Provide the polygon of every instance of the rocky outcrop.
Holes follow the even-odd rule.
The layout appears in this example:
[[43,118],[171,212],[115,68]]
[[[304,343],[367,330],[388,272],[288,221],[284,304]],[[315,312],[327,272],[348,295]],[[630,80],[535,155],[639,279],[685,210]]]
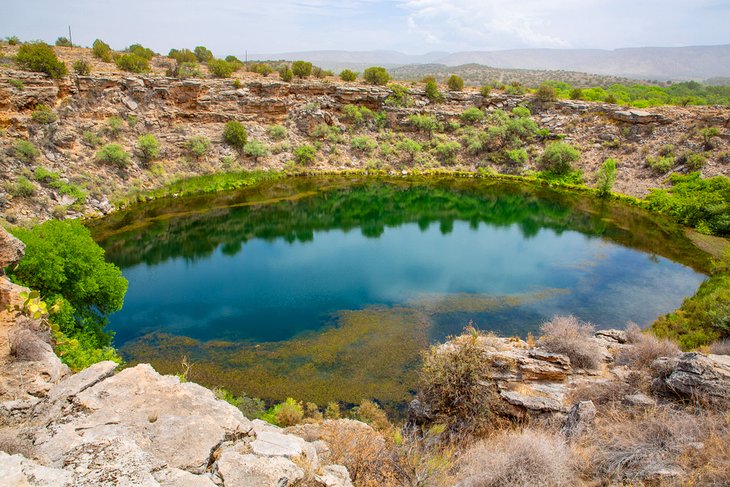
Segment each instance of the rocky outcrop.
[[696,352],[683,353],[678,358],[661,358],[654,363],[653,368],[657,371],[657,375],[652,384],[652,390],[657,394],[667,397],[678,397],[682,399],[703,401],[723,407],[730,407],[730,356],[724,355],[706,355]]

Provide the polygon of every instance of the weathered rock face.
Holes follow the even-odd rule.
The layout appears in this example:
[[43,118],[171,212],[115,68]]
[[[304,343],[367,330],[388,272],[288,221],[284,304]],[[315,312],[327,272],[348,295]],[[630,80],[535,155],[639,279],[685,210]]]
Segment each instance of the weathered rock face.
[[673,359],[658,359],[653,366],[658,372],[658,376],[652,383],[652,388],[655,393],[665,396],[682,398],[688,400],[693,400],[697,399],[715,404],[722,407],[730,407],[730,356],[724,355],[706,355],[695,352],[690,352]]
[[4,228],[0,227],[0,275],[4,274],[4,270],[5,268],[18,262],[24,256],[25,250],[24,244],[18,239],[7,232]]

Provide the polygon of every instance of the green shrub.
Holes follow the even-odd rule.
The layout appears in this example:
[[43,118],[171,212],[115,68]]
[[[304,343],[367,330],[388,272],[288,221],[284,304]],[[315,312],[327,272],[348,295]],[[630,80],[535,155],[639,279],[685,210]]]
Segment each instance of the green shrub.
[[229,78],[236,69],[237,68],[235,64],[227,62],[226,60],[215,59],[208,62],[208,69],[212,75],[218,78]]
[[444,98],[440,91],[439,91],[437,82],[433,77],[429,77],[425,79],[425,89],[424,87],[425,96],[433,103],[440,103],[444,101]]
[[[74,198],[75,201],[82,201],[86,199],[86,193],[79,187],[73,184],[64,182],[58,173],[39,166],[34,171],[33,175],[36,180],[50,187],[58,190],[61,194],[68,195]],[[63,207],[63,215],[65,215],[65,207]]]
[[522,106],[518,106],[512,109],[512,114],[518,117],[519,118],[527,118],[531,117],[531,113],[529,109],[526,107]]
[[91,131],[86,130],[82,134],[82,143],[90,147],[97,147],[103,143],[102,139],[98,135]]
[[97,58],[104,62],[110,63],[113,59],[113,52],[110,46],[101,40],[97,39],[93,42],[92,49],[92,55]]
[[73,68],[74,72],[78,75],[85,76],[89,76],[91,72],[91,68],[89,64],[85,61],[82,60],[78,60],[73,63]]
[[128,166],[130,162],[130,156],[121,145],[114,143],[103,146],[97,153],[96,156],[97,161],[106,164],[112,165],[121,168]]
[[710,150],[713,148],[713,144],[712,139],[719,136],[721,132],[717,127],[706,127],[699,130],[698,132],[703,141],[703,146],[705,150]]
[[167,56],[177,61],[177,64],[190,63],[196,63],[197,65],[198,60],[195,54],[191,50],[187,49],[171,49]]
[[115,62],[118,68],[124,71],[135,73],[142,73],[150,71],[149,63],[147,59],[136,54],[123,54],[116,58]]
[[35,160],[40,154],[40,152],[32,142],[25,140],[19,140],[14,144],[13,149],[14,155],[21,161],[26,164],[28,164]]
[[223,139],[226,144],[242,152],[247,140],[247,133],[245,128],[239,121],[230,121],[225,124],[223,135]]
[[489,97],[492,87],[489,85],[482,85],[480,89],[480,95],[485,98]]
[[570,145],[562,142],[555,142],[548,145],[545,149],[541,158],[541,163],[544,168],[549,171],[558,174],[566,174],[573,170],[572,164],[580,159],[580,153],[577,149]]
[[18,45],[20,42],[20,40],[18,36],[12,35],[14,36],[8,36],[6,39],[6,43],[7,41],[8,45],[13,46]]
[[116,116],[111,116],[106,121],[106,125],[103,130],[110,138],[116,139],[120,136],[124,129],[124,121],[120,118]]
[[518,148],[516,149],[506,151],[505,154],[508,160],[512,163],[516,165],[521,166],[527,163],[528,159],[528,154],[525,148]]
[[370,400],[362,400],[359,406],[353,409],[353,416],[355,419],[368,424],[378,431],[386,431],[390,429],[391,425],[385,412],[381,409],[379,405]]
[[292,70],[287,66],[285,66],[280,69],[279,74],[280,79],[285,82],[291,82],[294,76]]
[[55,45],[61,47],[73,47],[72,43],[71,42],[68,38],[64,37],[58,37],[56,41],[55,40]]
[[603,163],[602,167],[596,172],[596,185],[599,195],[603,197],[610,195],[617,175],[616,159],[608,158]]
[[160,143],[154,135],[150,134],[141,135],[137,140],[137,147],[141,155],[141,157],[146,163],[159,157],[160,151]]
[[315,127],[311,134],[312,137],[323,140],[326,140],[332,143],[338,143],[342,141],[342,132],[341,128],[333,125],[329,125],[326,123],[321,123]]
[[340,72],[339,76],[342,81],[349,82],[353,82],[357,79],[358,73],[355,72],[349,69],[345,69]]
[[410,94],[410,90],[406,87],[402,85],[393,83],[387,86],[391,90],[391,94],[385,99],[384,103],[389,106],[393,106],[408,107],[412,106],[413,102]]
[[436,118],[430,115],[414,115],[409,116],[409,123],[414,126],[417,130],[422,132],[426,132],[430,134],[433,132],[441,129],[441,125]]
[[213,53],[210,50],[203,46],[196,46],[193,51],[197,61],[202,63],[206,63],[214,59]]
[[485,119],[485,113],[480,109],[475,107],[471,107],[462,112],[460,117],[463,122],[469,124],[473,124],[481,122]]
[[9,78],[8,83],[16,89],[20,91],[24,90],[24,83],[20,80],[14,79],[10,79]]
[[316,150],[314,147],[307,145],[302,145],[294,148],[294,157],[297,164],[302,165],[308,165],[312,164],[315,160],[316,156]]
[[264,63],[256,63],[251,67],[250,71],[261,75],[264,77],[266,77],[273,72],[273,70],[268,64]]
[[463,90],[464,86],[464,82],[462,78],[457,75],[452,75],[447,79],[447,84],[448,88],[452,91],[459,91]]
[[364,70],[363,74],[363,78],[368,84],[384,86],[390,81],[390,76],[385,68],[376,66],[374,67],[370,67]]
[[664,174],[672,168],[674,164],[674,155],[668,155],[666,156],[660,156],[656,157],[652,156],[648,156],[646,160],[647,165],[655,172],[659,174]]
[[211,144],[210,140],[206,137],[202,136],[193,136],[187,140],[186,147],[189,152],[193,157],[197,159],[201,157],[207,153],[211,149]]
[[449,164],[453,163],[456,156],[461,147],[459,143],[455,141],[450,141],[437,144],[435,148],[434,147],[434,152],[440,161],[444,163]]
[[51,124],[57,120],[57,115],[47,106],[42,104],[36,106],[35,110],[31,113],[31,118],[33,122],[41,124]]
[[330,402],[327,406],[324,413],[324,419],[336,420],[341,418],[340,405],[336,402]]
[[584,98],[583,90],[579,88],[574,88],[574,89],[570,91],[569,98],[572,100],[583,100]]
[[505,92],[510,95],[523,95],[528,91],[523,84],[519,82],[515,81],[505,87]]
[[396,150],[400,152],[404,152],[408,155],[411,160],[415,157],[415,155],[423,150],[422,145],[416,141],[409,138],[405,138],[396,144]]
[[184,62],[176,64],[174,67],[168,69],[166,73],[167,76],[174,77],[182,79],[191,78],[200,78],[204,76],[197,62],[193,61],[194,62]]
[[29,197],[35,195],[35,186],[27,177],[23,176],[19,176],[15,183],[6,183],[6,189],[12,196],[17,197]]
[[309,77],[312,73],[312,69],[313,67],[311,62],[301,61],[303,60],[299,60],[293,62],[291,67],[293,75],[301,79]]
[[36,72],[42,72],[55,79],[59,79],[67,74],[67,69],[65,64],[57,58],[52,48],[48,45],[42,42],[32,43],[20,45],[16,59],[17,64],[23,69]]
[[315,78],[319,79],[323,79],[327,77],[331,77],[335,76],[334,71],[330,70],[323,69],[315,65],[312,69],[312,73]]
[[265,157],[269,154],[269,150],[265,144],[259,141],[255,140],[250,140],[245,144],[243,148],[243,152],[246,156],[251,157],[256,161],[261,157]]
[[301,422],[304,417],[304,412],[301,403],[291,398],[287,398],[285,402],[278,404],[268,411],[262,416],[262,419],[272,424],[283,427],[293,426]]
[[707,161],[707,157],[703,154],[697,153],[690,153],[685,155],[685,161],[688,167],[693,170],[701,170],[705,165]]
[[282,140],[286,138],[287,134],[287,130],[284,126],[280,125],[271,125],[267,127],[267,132],[270,137],[274,140]]
[[352,138],[351,143],[351,148],[356,151],[362,152],[368,154],[372,153],[378,147],[378,143],[370,137],[364,136],[357,136]]
[[127,52],[134,54],[145,59],[149,61],[152,60],[155,54],[151,49],[145,47],[140,44],[133,44],[128,47]]
[[557,94],[555,88],[549,85],[545,84],[541,84],[538,88],[535,94],[535,100],[539,102],[544,103],[553,102],[557,100]]

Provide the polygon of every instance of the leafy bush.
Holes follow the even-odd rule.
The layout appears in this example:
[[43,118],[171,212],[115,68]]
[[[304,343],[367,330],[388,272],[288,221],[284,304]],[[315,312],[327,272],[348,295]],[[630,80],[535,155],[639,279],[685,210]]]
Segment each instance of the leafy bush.
[[430,133],[441,129],[441,125],[436,118],[430,115],[414,115],[409,116],[409,123],[415,127],[419,131]]
[[35,186],[27,177],[23,176],[19,176],[16,182],[12,183],[8,182],[5,186],[6,190],[14,197],[29,197],[35,195]]
[[31,118],[33,122],[41,124],[51,124],[57,120],[57,116],[48,106],[40,104],[36,106],[35,110],[31,113]]
[[78,75],[85,76],[89,76],[91,72],[91,68],[89,64],[85,61],[82,60],[78,60],[73,63],[73,68],[74,72]]
[[448,88],[452,91],[459,91],[463,90],[464,86],[464,82],[462,78],[457,75],[452,75],[447,79],[447,84]]
[[342,138],[341,134],[342,130],[339,126],[329,125],[326,123],[319,123],[314,129],[311,133],[312,137],[328,141],[332,143],[337,143],[341,142]]
[[531,117],[531,113],[529,109],[526,107],[522,106],[518,106],[514,108],[513,108],[511,112],[511,113],[519,118],[527,118]]
[[116,58],[115,62],[118,68],[124,71],[135,73],[143,73],[150,70],[149,63],[147,59],[136,54],[123,54]]
[[324,418],[333,420],[340,419],[341,415],[339,403],[335,402],[330,402],[327,406],[324,413]]
[[40,153],[40,152],[32,142],[25,140],[19,140],[14,144],[13,149],[14,155],[21,161],[26,164],[30,163],[36,159]]
[[209,62],[209,61],[213,60],[214,56],[210,50],[203,46],[196,46],[193,51],[196,58],[198,62],[205,63]]
[[291,82],[294,76],[292,70],[287,66],[283,66],[279,71],[279,76],[282,81],[287,82]]
[[168,69],[166,73],[167,76],[174,77],[182,79],[191,78],[200,78],[204,76],[197,62],[183,62],[177,64],[173,67]]
[[120,136],[124,128],[124,121],[120,118],[116,116],[112,116],[106,120],[106,124],[103,130],[110,138],[116,139]]
[[236,71],[237,67],[235,64],[219,59],[215,59],[208,62],[208,69],[212,75],[218,78],[228,78]]
[[25,85],[24,84],[21,80],[14,79],[10,79],[6,81],[16,89],[20,91],[24,90]]
[[211,146],[211,142],[207,137],[203,136],[193,136],[187,140],[186,147],[189,152],[193,157],[197,159],[203,156],[210,150]]
[[601,168],[596,172],[596,186],[598,190],[599,196],[605,197],[610,195],[617,176],[616,160],[608,157],[604,162]]
[[247,140],[247,133],[245,128],[239,121],[230,121],[225,124],[223,135],[223,139],[225,143],[242,152]]
[[301,403],[291,398],[287,398],[285,402],[277,404],[271,409],[262,415],[263,420],[275,425],[283,427],[293,426],[301,422],[304,417],[304,412]]
[[535,96],[535,100],[542,103],[546,103],[553,102],[557,100],[557,94],[555,88],[549,85],[545,84],[541,84],[536,91]]
[[453,163],[456,156],[461,147],[458,141],[449,141],[437,144],[433,151],[441,162],[448,164]]
[[648,156],[646,160],[647,165],[655,172],[659,174],[664,174],[672,168],[674,164],[674,155],[669,155],[667,156]]
[[594,327],[590,324],[579,321],[575,316],[555,316],[552,320],[543,324],[540,329],[541,334],[539,345],[549,352],[567,355],[570,359],[572,366],[587,369],[595,369],[599,366],[601,358],[601,348],[593,339]]
[[101,40],[97,39],[93,42],[92,49],[92,55],[97,58],[104,62],[112,62],[113,58],[112,54],[113,52],[110,46]]
[[701,170],[705,165],[707,161],[707,157],[703,154],[697,153],[690,153],[683,156],[686,164],[690,169],[695,170]]
[[301,61],[303,60],[299,60],[292,63],[292,73],[297,77],[301,79],[307,78],[312,74],[312,70],[313,66],[311,62]]
[[130,162],[130,156],[121,145],[114,143],[103,146],[97,153],[96,156],[97,161],[106,164],[112,165],[121,168],[128,166]]
[[480,95],[485,98],[489,97],[492,87],[489,85],[482,85],[480,89]]
[[198,59],[195,54],[191,50],[187,49],[171,49],[167,56],[177,61],[177,64],[190,63],[197,63]]
[[255,63],[250,69],[250,71],[261,75],[264,77],[266,77],[273,72],[273,69],[268,64],[264,63]]
[[377,67],[370,67],[364,70],[363,74],[363,78],[367,83],[375,85],[385,86],[390,80],[390,76],[385,68],[375,66]]
[[358,73],[348,69],[345,69],[340,72],[339,76],[342,81],[349,82],[354,82],[357,78]]
[[71,42],[68,38],[64,37],[58,37],[56,41],[55,40],[55,45],[61,47],[73,47],[72,43]]
[[484,112],[480,109],[475,107],[471,107],[462,112],[460,117],[463,122],[469,124],[474,124],[482,121],[486,118]]
[[316,150],[314,147],[307,145],[302,145],[294,148],[294,157],[297,164],[304,165],[309,165],[313,163],[316,157]]
[[519,148],[518,149],[506,150],[505,154],[508,160],[512,163],[516,165],[521,166],[527,163],[528,159],[528,154],[525,148]]
[[250,140],[245,144],[243,148],[243,152],[246,156],[251,157],[256,161],[261,157],[264,157],[268,155],[269,151],[266,145],[260,141],[254,140]]
[[569,96],[570,99],[575,100],[583,100],[584,98],[583,92],[582,89],[578,88],[574,88],[574,89],[570,91]]
[[424,89],[425,95],[432,103],[439,103],[443,102],[444,98],[440,91],[439,92],[437,81],[432,77],[428,77],[425,81],[425,85]]
[[565,174],[573,170],[573,163],[580,159],[580,152],[575,148],[568,144],[561,142],[554,142],[546,147],[541,158],[542,166],[547,170],[557,174]]
[[385,99],[384,103],[389,106],[393,106],[408,107],[412,106],[413,102],[410,94],[410,90],[406,87],[402,85],[393,83],[387,86],[391,90],[391,94]]
[[16,59],[17,64],[23,69],[36,72],[42,72],[55,79],[59,79],[67,74],[67,69],[65,64],[57,58],[52,48],[48,45],[42,42],[24,44],[20,46]]
[[378,147],[378,143],[370,137],[364,136],[357,136],[352,138],[351,144],[352,149],[358,151],[369,154],[373,152]]
[[721,132],[717,127],[706,127],[699,130],[698,132],[703,141],[703,146],[705,150],[711,150],[713,147],[712,139],[719,136]]
[[98,135],[91,131],[86,130],[82,134],[82,143],[90,147],[96,147],[102,144],[102,139]]
[[145,47],[140,44],[133,44],[128,47],[127,52],[136,55],[145,59],[149,61],[152,60],[155,54],[151,49]]
[[267,127],[267,132],[270,137],[274,140],[282,140],[286,138],[287,134],[287,130],[284,126],[280,125],[271,125]]
[[6,39],[6,43],[7,41],[8,45],[13,46],[18,45],[20,42],[20,40],[18,36],[12,35],[14,36],[8,36]]
[[521,83],[516,81],[514,81],[505,87],[505,92],[510,95],[523,95],[527,92],[527,88]]
[[416,141],[409,138],[405,138],[396,144],[396,149],[400,152],[404,152],[409,155],[409,156],[412,161],[416,154],[422,151],[423,149],[422,145]]
[[158,157],[160,153],[160,143],[156,137],[152,134],[147,134],[140,136],[137,140],[137,147],[141,155],[142,159],[146,162],[152,161]]
[[[63,181],[58,173],[39,166],[34,171],[33,175],[36,180],[50,187],[58,190],[61,194],[68,195],[74,198],[75,201],[81,201],[85,200],[86,194],[83,190],[74,184]],[[64,208],[64,215],[65,213],[65,206]]]

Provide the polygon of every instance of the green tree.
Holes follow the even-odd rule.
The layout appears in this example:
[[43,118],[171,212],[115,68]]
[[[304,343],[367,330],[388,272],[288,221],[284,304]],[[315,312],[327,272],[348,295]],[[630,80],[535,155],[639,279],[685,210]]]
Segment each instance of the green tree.
[[100,39],[96,39],[93,43],[92,48],[92,55],[97,58],[104,62],[110,63],[113,60],[111,47]]
[[603,197],[609,196],[615,182],[617,174],[616,160],[612,158],[608,158],[604,162],[601,168],[596,172],[596,185],[600,196]]
[[147,59],[136,54],[124,54],[116,58],[115,62],[118,68],[124,71],[135,73],[143,73],[150,70],[149,63]]
[[198,46],[194,48],[194,54],[197,60],[202,63],[206,63],[210,61],[214,58],[213,54],[210,50],[203,46]]
[[225,124],[223,135],[224,142],[237,150],[242,151],[247,141],[247,133],[245,128],[239,121],[230,121]]
[[280,69],[279,74],[280,79],[285,82],[291,82],[293,78],[293,73],[291,69],[287,66],[285,65]]
[[158,157],[160,153],[160,143],[154,135],[150,134],[141,135],[137,140],[137,147],[141,155],[141,158],[146,162],[152,161]]
[[22,68],[31,71],[38,72],[42,72],[55,79],[59,79],[67,74],[67,69],[65,64],[57,58],[53,50],[47,43],[40,42],[25,44],[20,46],[16,59],[17,64]]
[[541,158],[541,162],[544,168],[549,171],[558,174],[566,174],[573,169],[572,163],[580,159],[580,152],[572,146],[563,142],[554,142],[546,147],[544,152]]
[[376,66],[367,68],[363,73],[363,78],[367,83],[375,85],[384,86],[389,82],[390,76],[385,68]]
[[127,52],[131,53],[146,59],[149,61],[154,57],[155,53],[151,49],[147,48],[140,44],[133,44],[128,47]]
[[443,102],[444,98],[441,92],[439,91],[437,82],[434,77],[429,77],[425,79],[425,86],[424,90],[425,92],[425,96],[433,103],[439,103]]
[[345,69],[340,72],[339,76],[342,81],[348,82],[352,82],[356,80],[357,78],[358,73],[355,72],[349,69]]
[[293,74],[298,78],[303,79],[309,77],[312,73],[313,66],[311,62],[301,61],[303,60],[299,60],[292,63],[291,69]]
[[459,91],[463,90],[464,86],[464,82],[462,78],[455,74],[450,76],[447,82],[447,85],[451,91]]
[[187,49],[171,49],[167,56],[177,61],[178,64],[187,63],[197,63],[198,60],[195,54],[191,50]]

